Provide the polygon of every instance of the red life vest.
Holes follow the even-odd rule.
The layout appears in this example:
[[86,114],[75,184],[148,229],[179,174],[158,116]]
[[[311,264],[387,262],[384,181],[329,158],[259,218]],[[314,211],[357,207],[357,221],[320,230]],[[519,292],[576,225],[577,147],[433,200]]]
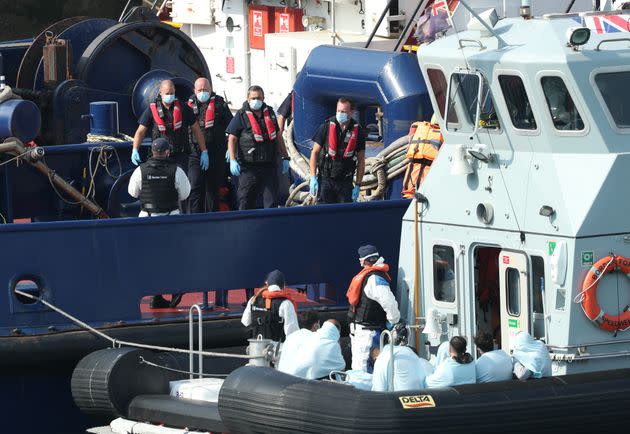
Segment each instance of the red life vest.
[[362,269],[352,280],[347,291],[346,295],[348,299],[349,303],[352,307],[356,307],[359,303],[361,298],[361,293],[363,286],[363,282],[366,276],[371,273],[377,271],[382,272],[386,274],[389,280],[391,280],[388,275],[389,267],[387,264],[380,264],[367,267]]
[[[337,154],[338,144],[336,122],[330,120],[329,124],[328,137],[328,155],[334,160]],[[353,157],[356,149],[358,136],[359,127],[358,124],[355,124],[352,131],[350,139],[345,149],[344,153],[343,158]]]
[[[264,140],[262,130],[256,118],[252,112],[248,110],[246,113],[253,132],[255,142],[262,143]],[[269,140],[276,140],[276,130],[275,125],[270,115],[268,107],[264,107],[263,112],[264,120],[267,131],[268,132]]]
[[267,310],[271,309],[271,304],[272,300],[276,298],[280,298],[287,299],[292,302],[292,303],[297,314],[298,308],[297,303],[294,299],[294,291],[289,290],[285,289],[278,291],[269,291],[268,289],[264,289],[259,293],[265,300],[265,307]]
[[[164,115],[161,103],[158,107],[158,104],[154,102],[150,104],[150,109],[152,113],[153,119],[158,128],[161,133],[166,133],[166,125],[164,121]],[[182,125],[182,113],[180,105],[178,99],[173,102],[174,107],[173,114],[173,131],[178,130]]]
[[[208,106],[206,110],[204,122],[203,128],[210,128],[214,126],[215,114],[215,96],[212,96],[209,101]],[[198,115],[199,111],[198,107],[192,97],[188,101],[188,105],[192,108],[195,115]]]

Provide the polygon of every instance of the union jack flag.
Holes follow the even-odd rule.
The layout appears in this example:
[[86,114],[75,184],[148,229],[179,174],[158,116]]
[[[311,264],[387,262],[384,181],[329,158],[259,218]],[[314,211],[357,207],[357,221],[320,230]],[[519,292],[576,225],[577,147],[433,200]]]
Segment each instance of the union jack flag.
[[584,24],[596,33],[600,34],[622,32],[630,32],[630,16],[626,15],[616,15],[600,16],[594,15],[596,16],[588,16],[584,17]]

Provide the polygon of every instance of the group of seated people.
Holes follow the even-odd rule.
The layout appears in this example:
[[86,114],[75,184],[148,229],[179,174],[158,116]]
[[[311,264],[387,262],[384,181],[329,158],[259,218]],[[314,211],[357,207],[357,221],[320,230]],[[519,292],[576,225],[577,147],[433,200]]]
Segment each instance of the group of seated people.
[[[515,337],[514,349],[511,355],[501,349],[495,349],[492,335],[480,330],[475,337],[478,356],[476,361],[468,351],[465,337],[456,336],[440,345],[435,356],[429,361],[418,356],[412,347],[407,346],[408,329],[403,325],[392,330],[394,365],[393,387],[390,386],[391,343],[380,349],[378,339],[374,341],[368,365],[368,372],[346,371],[346,381],[360,388],[375,391],[394,391],[413,390],[509,380],[515,378],[521,380],[551,376],[551,359],[545,345],[525,332],[519,332]],[[339,342],[341,329],[338,320],[327,320],[321,327],[317,313],[307,312],[301,315],[302,329],[289,335],[283,345],[277,367],[279,371],[308,379],[327,379],[330,373],[343,371],[346,365]]]

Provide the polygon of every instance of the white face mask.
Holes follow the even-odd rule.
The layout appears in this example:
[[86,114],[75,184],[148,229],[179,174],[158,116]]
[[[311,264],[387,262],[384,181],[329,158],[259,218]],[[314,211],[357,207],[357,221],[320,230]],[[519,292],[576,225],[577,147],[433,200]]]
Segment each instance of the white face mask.
[[167,95],[162,95],[162,101],[167,104],[172,104],[175,100],[175,95],[173,94],[165,94]]
[[206,91],[201,91],[197,93],[196,94],[197,98],[199,102],[203,103],[207,102],[210,98],[210,92]]

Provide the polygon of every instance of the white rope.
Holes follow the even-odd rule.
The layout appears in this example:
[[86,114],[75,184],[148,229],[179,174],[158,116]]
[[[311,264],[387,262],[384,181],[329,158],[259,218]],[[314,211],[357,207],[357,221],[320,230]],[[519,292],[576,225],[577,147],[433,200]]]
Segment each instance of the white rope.
[[112,343],[112,347],[118,347],[125,346],[162,351],[199,355],[214,357],[219,357],[245,359],[253,359],[264,358],[264,356],[255,356],[227,353],[202,351],[150,345],[119,340],[115,339],[87,324],[77,318],[35,295],[15,289],[15,293],[36,301],[40,302],[51,309],[72,321],[76,324]]
[[617,258],[613,255],[611,255],[611,258],[595,281],[591,283],[588,287],[583,290],[574,297],[574,302],[577,303],[582,303],[585,297],[585,293],[598,283],[599,280],[605,275],[609,265]]
[[201,375],[204,377],[226,377],[230,374],[213,374],[201,373],[186,371],[165,366],[161,365],[148,361],[141,356],[140,355],[139,360],[140,364],[143,364],[172,372],[180,373],[190,375],[190,374],[197,375]]

